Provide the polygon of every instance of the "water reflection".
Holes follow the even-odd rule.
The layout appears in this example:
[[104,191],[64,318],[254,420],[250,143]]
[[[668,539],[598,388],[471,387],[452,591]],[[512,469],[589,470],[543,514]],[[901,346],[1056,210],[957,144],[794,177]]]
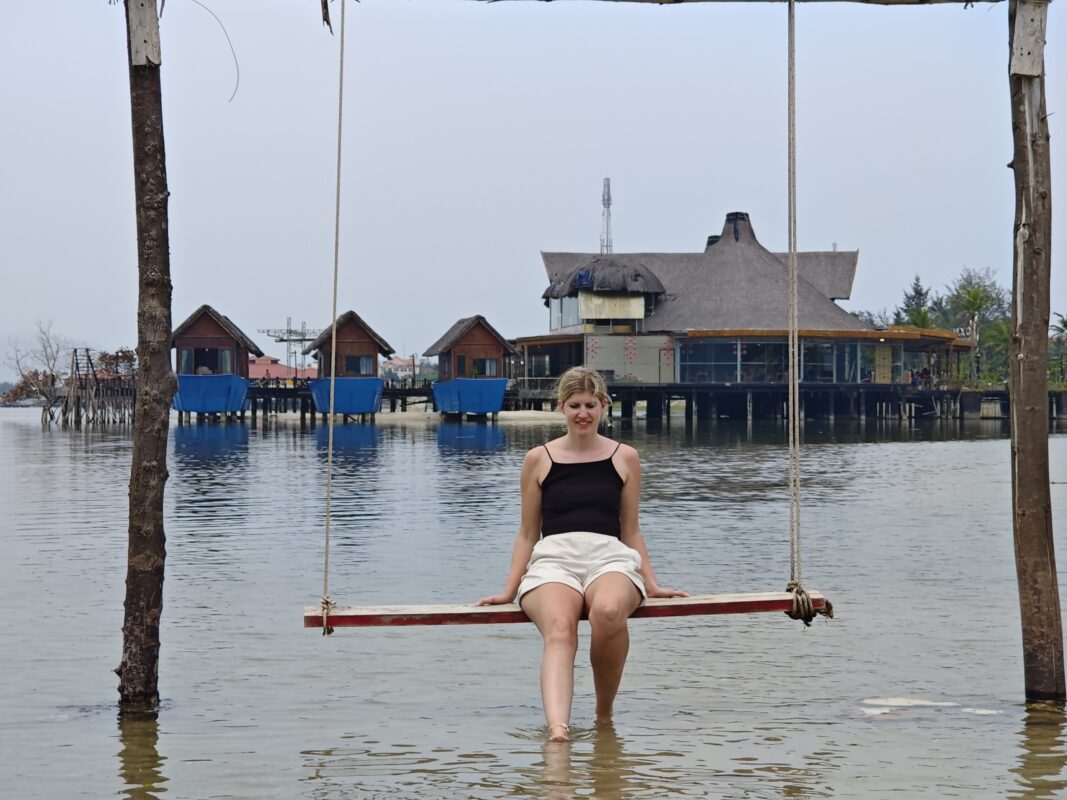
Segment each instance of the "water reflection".
[[1021,752],[1017,766],[1012,771],[1016,776],[1020,788],[1010,796],[1034,800],[1063,796],[1067,786],[1064,770],[1067,765],[1067,750],[1065,736],[1067,732],[1067,720],[1063,707],[1036,704],[1026,707],[1021,734]]
[[236,455],[247,453],[249,434],[247,426],[240,424],[208,424],[202,424],[177,426],[173,428],[175,462],[190,465],[205,466],[232,461]]
[[249,435],[247,426],[239,424],[201,424],[176,426],[173,430],[174,443],[172,476],[175,494],[183,498],[176,504],[175,513],[178,518],[189,517],[198,518],[198,529],[211,533],[225,534],[234,530],[234,523],[242,516],[238,511],[247,498],[248,490],[247,481],[243,478],[248,472],[248,455]]
[[486,452],[504,450],[507,444],[507,440],[504,432],[498,425],[481,423],[467,424],[448,422],[442,422],[437,429],[437,444],[444,451],[461,451],[470,450]]
[[[379,445],[381,433],[377,425],[350,424],[334,425],[333,434],[333,441],[334,459],[362,461],[375,454]],[[317,444],[321,450],[324,458],[329,441],[329,428],[324,426],[316,429],[315,435]]]
[[154,800],[166,793],[167,778],[162,773],[164,758],[159,755],[157,748],[159,732],[157,714],[153,712],[122,713],[118,717],[118,725],[121,748],[118,754],[120,765],[119,775],[123,785],[122,796],[135,800]]

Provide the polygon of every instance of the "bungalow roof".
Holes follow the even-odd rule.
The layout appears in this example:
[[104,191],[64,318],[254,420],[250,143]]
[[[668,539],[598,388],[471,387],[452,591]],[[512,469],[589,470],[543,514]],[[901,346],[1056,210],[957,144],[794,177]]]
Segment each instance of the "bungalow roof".
[[476,325],[480,323],[499,341],[506,352],[514,354],[518,351],[481,315],[474,316],[461,319],[454,323],[444,335],[423,352],[423,356],[436,356],[451,348],[453,344]]
[[220,313],[208,304],[204,304],[197,309],[173,331],[171,339],[171,347],[174,347],[177,337],[184,333],[200,316],[206,314],[218,324],[233,338],[245,347],[251,353],[257,356],[264,356],[263,351],[237,326],[226,316]]
[[[786,255],[769,252],[758,242],[746,213],[734,212],[728,215],[721,236],[700,253],[650,253],[612,254],[618,262],[643,264],[659,278],[665,289],[645,323],[645,332],[675,332],[693,329],[779,330],[788,327]],[[800,328],[824,330],[870,330],[869,326],[834,304],[832,297],[849,295],[859,253],[853,252],[798,253],[798,307]],[[594,258],[594,254],[541,252],[550,284],[557,285]]]
[[[337,318],[335,325],[339,329],[350,321],[354,321],[362,327],[368,334],[378,347],[379,351],[383,356],[388,357],[396,351],[380,336],[354,311],[350,310],[345,312]],[[306,355],[321,349],[331,338],[333,327],[329,325],[302,353]]]

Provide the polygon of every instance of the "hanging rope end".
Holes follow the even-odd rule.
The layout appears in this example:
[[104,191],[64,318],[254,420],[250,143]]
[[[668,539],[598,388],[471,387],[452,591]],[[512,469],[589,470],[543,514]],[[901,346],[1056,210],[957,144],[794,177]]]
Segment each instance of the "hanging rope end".
[[328,596],[324,595],[321,600],[322,624],[322,636],[328,636],[334,633],[334,628],[329,623],[329,614],[335,606],[333,602]]
[[831,619],[834,617],[832,604],[826,599],[822,608],[816,609],[807,591],[798,580],[790,580],[785,590],[792,595],[792,606],[790,610],[785,612],[790,618],[802,621],[806,627],[810,627],[812,620],[819,614]]

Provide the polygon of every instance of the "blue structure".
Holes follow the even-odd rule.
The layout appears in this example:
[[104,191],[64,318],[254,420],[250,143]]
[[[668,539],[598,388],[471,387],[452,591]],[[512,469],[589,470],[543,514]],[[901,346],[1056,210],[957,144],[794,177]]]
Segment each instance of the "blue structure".
[[432,384],[434,398],[438,411],[448,414],[482,414],[497,413],[502,409],[507,382],[507,378],[457,378],[449,381],[437,381]]
[[[380,409],[384,386],[384,380],[376,377],[340,377],[335,379],[334,412],[338,414],[354,414],[377,413]],[[327,377],[310,381],[309,385],[317,412],[322,413],[329,413],[330,403],[330,381]]]
[[245,410],[246,400],[249,383],[247,379],[231,374],[207,375],[193,375],[181,374],[177,376],[178,390],[172,401],[173,408],[180,412],[207,413],[236,413]]

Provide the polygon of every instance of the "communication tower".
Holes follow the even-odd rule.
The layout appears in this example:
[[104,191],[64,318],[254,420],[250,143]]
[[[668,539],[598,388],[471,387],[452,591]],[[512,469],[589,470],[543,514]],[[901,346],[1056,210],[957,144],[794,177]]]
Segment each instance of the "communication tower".
[[300,328],[294,328],[291,317],[287,317],[285,329],[258,329],[257,332],[266,334],[277,342],[286,344],[286,366],[294,371],[298,369],[305,370],[307,359],[303,352],[305,346],[314,341],[322,331],[308,328],[302,320]]
[[609,254],[613,253],[613,249],[611,229],[611,205],[612,201],[611,197],[610,178],[606,177],[603,183],[602,201],[603,207],[603,218],[601,235],[600,240],[600,254]]

